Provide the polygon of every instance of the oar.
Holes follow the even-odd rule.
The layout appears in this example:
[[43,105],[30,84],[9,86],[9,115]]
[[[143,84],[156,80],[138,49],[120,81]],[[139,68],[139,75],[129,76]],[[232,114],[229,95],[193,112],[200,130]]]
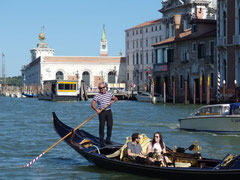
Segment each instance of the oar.
[[[59,140],[54,144],[46,150],[41,154],[34,159],[26,165],[22,167],[29,167],[36,161],[50,150],[66,138],[73,133],[71,132],[73,131],[70,132],[62,138]],[[74,131],[75,131],[85,124],[90,120],[99,114],[97,113],[95,113],[95,114],[81,124],[79,126],[74,129]],[[117,100],[115,100],[113,101],[102,109],[101,108],[101,112],[107,108],[109,106],[115,102]]]

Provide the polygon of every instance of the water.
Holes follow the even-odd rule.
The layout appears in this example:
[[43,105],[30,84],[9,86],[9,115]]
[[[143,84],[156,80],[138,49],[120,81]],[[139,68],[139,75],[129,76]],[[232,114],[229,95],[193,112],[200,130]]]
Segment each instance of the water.
[[[55,112],[61,121],[74,128],[96,113],[90,107],[90,102],[58,102],[40,101],[36,99],[21,99],[4,97],[0,97],[0,179],[98,179],[121,179],[125,178],[138,179],[144,179],[146,178],[123,173],[113,172],[99,168],[91,164],[71,148],[63,142],[60,143],[37,161],[29,168],[21,168],[20,166],[25,165],[60,139],[54,130],[52,122],[52,112]],[[188,105],[175,105],[169,104],[165,105],[161,104],[152,105],[151,103],[142,103],[130,101],[118,101],[112,106],[114,118],[114,122],[112,140],[117,142],[124,143],[126,137],[131,135],[134,132],[146,133],[150,138],[154,132],[161,131],[166,145],[173,149],[174,145],[181,147],[187,147],[197,140],[202,149],[202,153],[204,156],[221,159],[228,153],[240,154],[240,135],[219,135],[211,133],[195,133],[183,131],[179,129],[178,119],[186,116],[200,106]],[[96,117],[83,126],[83,129],[97,136],[98,136],[98,118]]]

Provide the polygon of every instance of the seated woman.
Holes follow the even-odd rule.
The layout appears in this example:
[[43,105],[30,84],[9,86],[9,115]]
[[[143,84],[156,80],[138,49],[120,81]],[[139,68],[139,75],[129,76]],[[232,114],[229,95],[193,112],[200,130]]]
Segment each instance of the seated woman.
[[159,132],[155,132],[157,133],[154,133],[153,139],[150,143],[147,149],[148,159],[150,162],[154,162],[156,161],[160,162],[160,160],[163,164],[170,163],[170,161],[167,157],[163,156],[164,153],[168,153],[166,151],[166,147],[164,141],[163,143],[162,134]]

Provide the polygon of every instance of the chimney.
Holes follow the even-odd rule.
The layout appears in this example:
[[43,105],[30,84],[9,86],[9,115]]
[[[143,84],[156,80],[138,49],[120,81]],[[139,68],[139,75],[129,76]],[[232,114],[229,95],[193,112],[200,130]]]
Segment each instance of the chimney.
[[181,15],[179,14],[175,14],[177,15],[174,15],[175,31],[175,38],[179,38],[179,34],[181,33],[181,28],[180,30],[181,24]]

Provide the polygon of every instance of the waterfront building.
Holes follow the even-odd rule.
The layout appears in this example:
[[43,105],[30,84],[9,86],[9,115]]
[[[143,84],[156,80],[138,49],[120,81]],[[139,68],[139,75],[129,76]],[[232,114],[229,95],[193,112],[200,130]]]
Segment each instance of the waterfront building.
[[45,41],[45,35],[42,31],[39,35],[39,43],[37,44],[37,48],[35,48],[30,51],[32,56],[31,61],[28,65],[22,67],[22,81],[24,85],[43,85],[43,81],[50,80],[77,80],[79,85],[83,80],[87,86],[92,90],[96,90],[99,82],[114,83],[125,83],[126,75],[126,70],[125,57],[119,56],[108,56],[108,44],[104,26],[100,45],[100,56],[54,56],[54,49],[48,47],[48,45]]
[[220,88],[222,90],[224,82],[226,87],[226,94],[230,97],[235,95],[236,86],[239,86],[240,82],[240,0],[218,0],[217,24],[217,39],[218,61],[219,83],[220,87],[219,88],[219,96],[220,94]]
[[146,22],[145,22],[129,29],[125,30],[125,44],[126,42],[125,49],[126,54],[127,80],[127,87],[130,88],[132,83],[136,86],[139,91],[148,90],[152,73],[152,70],[154,58],[154,50],[152,44],[156,43],[162,40],[163,36],[163,30],[162,23],[161,19],[158,19]]
[[[217,4],[216,0],[206,0],[202,1],[198,0],[166,0],[162,2],[162,8],[158,11],[162,13],[162,23],[165,28],[163,33],[165,37],[163,41],[155,44],[153,46],[155,49],[154,53],[155,55],[155,59],[153,67],[153,75],[155,82],[155,91],[159,93],[163,93],[163,87],[164,81],[166,84],[166,91],[169,96],[172,93],[170,89],[172,86],[172,82],[175,76],[174,75],[180,68],[184,71],[185,66],[183,66],[184,63],[177,64],[181,67],[174,69],[176,68],[171,69],[171,64],[177,63],[184,56],[189,62],[192,58],[197,59],[192,62],[197,62],[199,58],[191,57],[190,51],[193,42],[185,45],[190,47],[181,47],[178,42],[186,36],[190,36],[188,38],[195,38],[194,41],[196,41],[193,46],[197,49],[195,53],[198,53],[198,40],[195,39],[201,39],[200,36],[195,35],[203,32],[207,33],[209,29],[203,29],[208,27],[216,18],[216,12]],[[182,78],[186,77],[185,74],[189,74],[192,68],[188,66],[189,72],[185,71],[183,76],[178,76]],[[197,78],[196,76],[192,79],[199,79],[201,74],[205,74],[205,69],[202,73],[198,73],[199,77]],[[207,19],[207,23],[205,27],[204,23],[206,21],[199,21],[202,20]],[[202,44],[208,44],[204,38]],[[188,84],[191,89],[191,84],[190,79]],[[195,63],[191,63],[191,65],[196,66],[199,68]],[[170,44],[175,44],[175,46],[170,46]],[[183,78],[181,82],[185,82]],[[185,92],[177,92],[181,94]],[[191,39],[187,40],[191,42]],[[202,27],[197,27],[199,25]],[[178,48],[176,47],[179,44]],[[196,70],[199,72],[200,70]],[[174,72],[170,71],[174,70]]]
[[[163,94],[163,87],[164,81],[166,84],[166,95],[170,100],[173,96],[173,83],[175,83],[175,96],[177,100],[185,100],[185,83],[187,83],[188,100],[193,100],[194,88],[194,83],[196,90],[195,94],[197,99],[199,99],[200,93],[199,91],[200,87],[200,82],[201,80],[203,98],[204,102],[206,100],[207,84],[207,80],[209,80],[210,86],[211,97],[215,98],[216,92],[217,81],[216,60],[216,52],[215,48],[216,44],[216,20],[200,19],[194,19],[189,23],[192,27],[182,32],[179,31],[180,26],[176,26],[175,32],[175,36],[162,41],[153,45],[156,51],[156,64],[154,64],[154,78],[156,83],[156,87],[155,89],[157,93]],[[175,25],[180,24],[181,15],[175,15]],[[162,53],[162,49],[166,49],[166,53]]]

